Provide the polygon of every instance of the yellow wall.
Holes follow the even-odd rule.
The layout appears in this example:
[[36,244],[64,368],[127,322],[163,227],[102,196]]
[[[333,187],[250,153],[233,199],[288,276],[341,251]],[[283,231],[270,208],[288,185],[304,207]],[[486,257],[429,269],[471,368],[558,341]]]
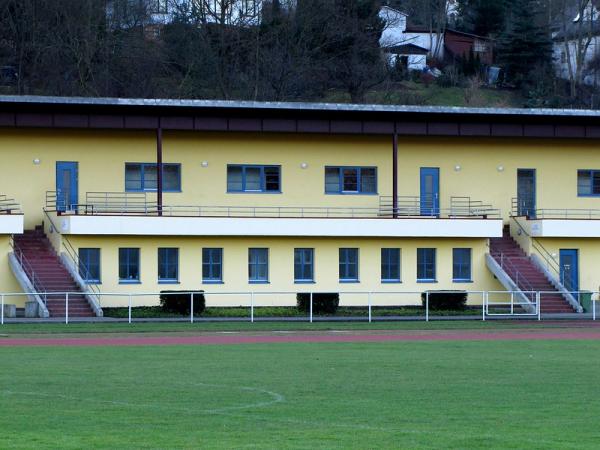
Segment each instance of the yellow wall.
[[[18,293],[23,291],[14,276],[9,265],[8,255],[12,250],[9,243],[11,239],[6,235],[0,235],[0,293]],[[4,300],[6,304],[15,304],[20,308],[24,307],[26,299],[25,297],[10,297],[6,296]]]
[[[164,162],[182,163],[182,193],[165,193],[164,204],[181,205],[378,207],[379,195],[324,195],[324,165],[361,165],[378,167],[378,189],[380,195],[392,195],[391,141],[388,136],[337,136],[313,135],[184,132],[166,132],[164,136]],[[538,208],[600,208],[600,198],[578,198],[576,174],[580,168],[600,169],[600,153],[595,142],[572,140],[452,138],[399,138],[399,196],[419,196],[419,167],[440,167],[441,208],[449,208],[450,196],[466,196],[492,204],[507,216],[516,193],[516,168],[537,168]],[[0,134],[0,157],[9,163],[0,180],[0,192],[19,200],[26,214],[26,227],[31,228],[43,220],[41,212],[47,191],[55,189],[55,161],[79,161],[79,202],[84,203],[86,191],[124,191],[124,162],[155,162],[155,137],[152,131],[15,130],[1,129]],[[226,167],[227,163],[282,164],[282,194],[226,194]],[[202,160],[208,162],[208,168],[201,167]],[[307,169],[301,169],[301,163],[308,163]],[[33,164],[34,158],[42,162],[38,165]],[[501,173],[497,169],[499,165],[505,168]]]
[[[452,289],[471,290],[503,290],[485,267],[486,239],[426,240],[388,239],[360,239],[226,238],[159,238],[125,237],[113,238],[73,237],[69,239],[76,249],[83,247],[101,248],[101,262],[102,292],[114,292],[151,293],[166,290],[203,289],[208,292],[247,292],[251,291],[298,292],[318,291],[322,292],[357,291],[415,291]],[[157,284],[157,251],[158,247],[176,247],[180,249],[180,285]],[[141,249],[141,285],[118,284],[118,247],[132,247]],[[220,285],[202,284],[202,247],[223,247],[224,271],[224,283]],[[380,253],[382,247],[402,248],[402,284],[381,284]],[[269,275],[270,281],[268,285],[248,283],[248,251],[250,247],[269,247]],[[293,254],[294,248],[315,248],[315,284],[294,284]],[[418,247],[437,247],[437,271],[438,283],[416,283],[416,251]],[[452,283],[452,251],[453,247],[473,247],[473,283]],[[339,283],[338,278],[339,247],[359,248],[360,283]],[[214,302],[221,304],[241,304],[248,301],[248,296],[235,298],[213,298]],[[127,304],[127,298],[105,298],[102,302],[103,306]],[[261,303],[280,302],[276,296],[257,298]],[[355,296],[344,300],[366,303],[366,298]],[[143,301],[151,304],[156,302],[156,297],[146,297]],[[472,300],[475,304],[482,300],[474,296]],[[402,297],[402,301],[408,301],[409,297]],[[414,303],[416,295],[410,300]]]

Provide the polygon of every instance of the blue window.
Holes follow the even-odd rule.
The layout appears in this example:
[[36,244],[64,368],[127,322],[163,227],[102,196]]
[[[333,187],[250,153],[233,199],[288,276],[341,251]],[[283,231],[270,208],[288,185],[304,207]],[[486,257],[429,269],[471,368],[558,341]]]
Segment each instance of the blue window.
[[436,248],[417,248],[417,282],[436,282]]
[[223,248],[203,248],[202,253],[202,277],[204,283],[221,283],[223,278]]
[[268,283],[268,249],[264,248],[250,248],[248,261],[249,265],[249,283]]
[[600,196],[600,170],[578,170],[577,186],[578,192],[578,196]]
[[280,166],[244,165],[227,165],[227,191],[232,192],[276,193],[281,193],[281,170]]
[[81,278],[88,283],[100,283],[101,279],[100,274],[100,248],[80,248],[78,252],[79,260],[79,273]]
[[472,280],[471,268],[472,252],[471,248],[453,248],[453,281],[463,281],[463,282]]
[[294,251],[294,279],[296,283],[309,282],[314,282],[314,249],[310,248],[296,248]]
[[119,279],[120,283],[140,283],[140,248],[119,248]]
[[[157,167],[157,163],[126,163],[125,168],[125,191],[130,192],[156,191],[158,186]],[[163,192],[181,192],[181,164],[163,163]]]
[[174,283],[178,282],[179,276],[179,248],[158,248],[158,279],[159,283]]
[[374,167],[328,167],[325,168],[325,192],[328,194],[377,194],[377,169]]
[[339,278],[340,282],[359,282],[359,249],[355,248],[339,248]]
[[401,252],[399,248],[381,248],[381,278],[382,282],[401,282]]

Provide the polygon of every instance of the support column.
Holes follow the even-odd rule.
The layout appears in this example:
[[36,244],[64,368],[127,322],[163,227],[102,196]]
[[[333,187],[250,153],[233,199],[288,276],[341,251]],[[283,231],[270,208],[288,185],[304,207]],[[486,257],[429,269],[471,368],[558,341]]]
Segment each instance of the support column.
[[159,124],[156,133],[157,143],[156,147],[157,153],[156,152],[157,168],[157,212],[159,216],[162,216],[163,208],[163,171],[162,148],[162,130],[160,121],[159,117]]
[[392,196],[393,218],[398,218],[398,137],[395,132],[393,135],[393,177],[392,175],[393,183]]

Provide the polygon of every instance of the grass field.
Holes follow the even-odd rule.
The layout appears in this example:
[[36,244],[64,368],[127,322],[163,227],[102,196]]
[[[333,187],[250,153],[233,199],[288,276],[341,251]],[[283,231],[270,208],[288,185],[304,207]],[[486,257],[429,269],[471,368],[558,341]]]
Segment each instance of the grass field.
[[[580,341],[405,342],[375,343],[266,344],[145,347],[0,347],[0,419],[3,448],[345,448],[598,448],[600,403],[596,398],[596,379],[600,371],[600,341]],[[156,326],[138,332],[165,330],[165,324],[143,324]],[[462,322],[462,326],[499,327],[503,324],[478,325]],[[62,333],[62,328],[53,326],[45,332]]]

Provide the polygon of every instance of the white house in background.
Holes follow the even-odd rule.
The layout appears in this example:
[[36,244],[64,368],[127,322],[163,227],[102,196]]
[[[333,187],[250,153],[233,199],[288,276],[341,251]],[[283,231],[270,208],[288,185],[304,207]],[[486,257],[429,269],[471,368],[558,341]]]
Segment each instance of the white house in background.
[[408,69],[421,71],[427,64],[427,57],[437,49],[437,59],[444,59],[444,35],[439,35],[431,32],[424,27],[409,27],[407,24],[408,18],[408,14],[387,6],[383,6],[380,11],[379,16],[384,21],[385,26],[380,39],[380,43],[387,61],[390,66],[395,66],[397,62],[402,61],[406,63]]
[[[600,0],[589,0],[582,12],[575,8],[564,11],[562,15],[555,18],[552,35],[553,41],[553,57],[556,76],[562,79],[571,80],[578,69],[581,69],[581,80],[585,85],[596,86],[600,85],[600,73],[590,70],[589,63],[596,58],[600,58]],[[580,61],[583,67],[579,68]],[[583,55],[579,59],[578,55]]]

